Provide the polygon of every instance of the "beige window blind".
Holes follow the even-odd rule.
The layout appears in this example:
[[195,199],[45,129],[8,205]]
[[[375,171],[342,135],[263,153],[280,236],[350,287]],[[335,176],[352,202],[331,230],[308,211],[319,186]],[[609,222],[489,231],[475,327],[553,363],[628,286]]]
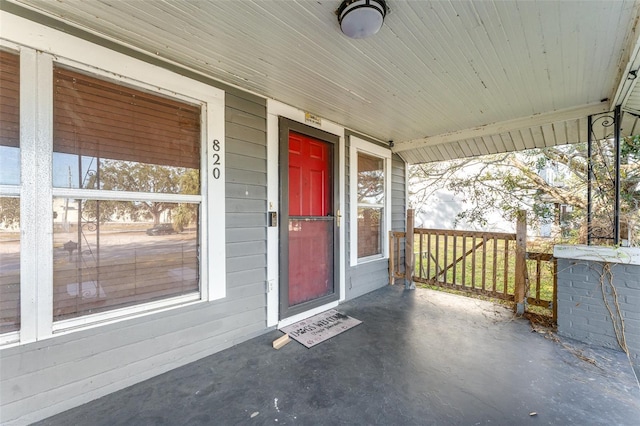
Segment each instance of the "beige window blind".
[[0,145],[14,147],[19,147],[19,129],[20,125],[19,120],[19,84],[20,62],[19,55],[0,50]]
[[199,169],[200,125],[200,107],[191,105],[102,80],[57,66],[54,70],[54,151],[91,157]]

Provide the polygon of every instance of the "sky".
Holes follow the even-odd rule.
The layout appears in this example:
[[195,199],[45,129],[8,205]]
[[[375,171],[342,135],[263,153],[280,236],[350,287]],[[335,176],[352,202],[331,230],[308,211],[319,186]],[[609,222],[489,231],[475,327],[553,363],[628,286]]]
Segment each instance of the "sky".
[[[79,188],[80,181],[79,176],[81,170],[83,179],[90,168],[95,170],[95,158],[91,157],[81,157],[81,164],[78,164],[78,155],[59,153],[53,152],[53,186],[64,188]],[[19,148],[0,145],[0,185],[20,185],[20,152]]]
[[19,148],[4,146],[0,146],[0,185],[20,185],[20,153]]

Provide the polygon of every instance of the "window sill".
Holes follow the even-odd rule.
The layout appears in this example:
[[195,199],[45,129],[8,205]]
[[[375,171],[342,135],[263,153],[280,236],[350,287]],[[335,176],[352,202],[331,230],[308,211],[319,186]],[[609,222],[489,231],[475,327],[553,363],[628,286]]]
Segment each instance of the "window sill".
[[11,331],[13,332],[8,332],[1,335],[0,336],[0,346],[2,349],[18,345],[20,342],[20,332],[18,331]]
[[161,312],[201,302],[202,300],[200,293],[194,293],[163,300],[114,310],[100,313],[85,315],[81,317],[57,321],[53,323],[53,334],[49,337],[92,328],[125,320],[136,318],[153,313]]
[[352,266],[357,266],[363,264],[369,263],[381,260],[386,260],[389,258],[382,255],[372,255],[374,256],[370,256],[357,259],[357,263]]

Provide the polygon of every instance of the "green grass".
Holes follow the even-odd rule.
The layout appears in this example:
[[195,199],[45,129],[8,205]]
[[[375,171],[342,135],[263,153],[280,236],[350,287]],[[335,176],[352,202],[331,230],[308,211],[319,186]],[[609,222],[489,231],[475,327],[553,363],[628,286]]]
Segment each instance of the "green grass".
[[[429,242],[426,235],[417,235],[414,243],[415,261],[414,277],[429,279],[437,277],[437,281],[443,281],[463,290],[466,288],[504,295],[513,295],[515,284],[515,241],[496,240],[488,239],[482,244],[482,238],[464,237],[441,236],[437,239],[432,235]],[[552,301],[553,293],[553,266],[551,262],[541,262],[540,300]],[[528,259],[527,266],[530,287],[529,292],[529,297],[536,297],[536,262]],[[544,251],[532,244],[527,251]],[[463,257],[453,266],[444,271],[454,260]],[[475,251],[470,250],[477,245]],[[422,236],[422,245],[419,243]]]

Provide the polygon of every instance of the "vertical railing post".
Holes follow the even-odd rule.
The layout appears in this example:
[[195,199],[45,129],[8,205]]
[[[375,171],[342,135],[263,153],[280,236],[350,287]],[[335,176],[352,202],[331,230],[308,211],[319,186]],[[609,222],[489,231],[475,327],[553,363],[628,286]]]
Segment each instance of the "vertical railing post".
[[558,273],[557,266],[557,259],[553,257],[552,261],[553,281],[553,285],[552,308],[552,315],[554,324],[557,324],[557,314],[558,316],[557,308],[557,271]]
[[413,279],[415,266],[414,253],[414,209],[407,209],[406,225],[405,246],[405,289],[415,289],[415,285]]
[[395,261],[394,257],[395,251],[395,246],[394,235],[393,231],[388,231],[389,247],[389,267],[388,265],[389,273],[389,284],[394,286],[395,276]]
[[526,221],[526,213],[523,209],[517,212],[516,237],[516,248],[515,271],[515,287],[514,291],[516,307],[516,313],[520,315],[524,314],[526,297],[526,234],[527,230]]

